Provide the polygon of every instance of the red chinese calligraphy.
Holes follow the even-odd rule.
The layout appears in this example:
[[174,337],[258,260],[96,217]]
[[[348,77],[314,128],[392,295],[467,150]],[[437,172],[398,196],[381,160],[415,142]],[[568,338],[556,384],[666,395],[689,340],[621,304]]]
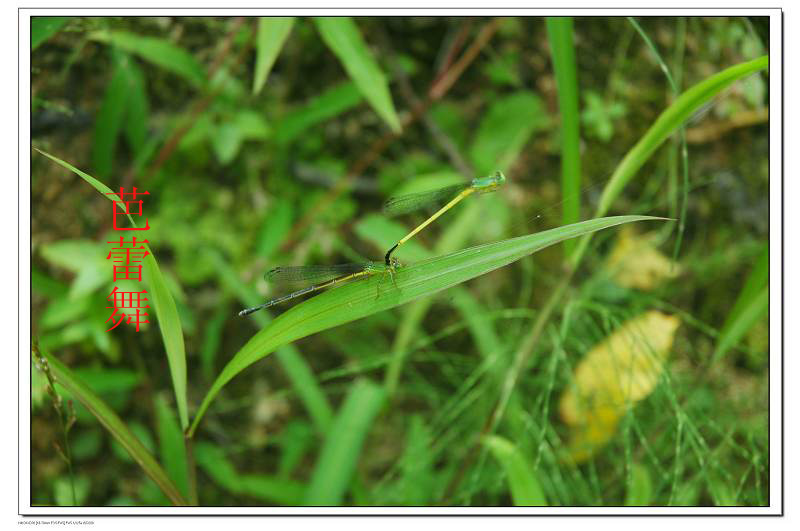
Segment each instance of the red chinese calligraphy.
[[[127,324],[136,324],[136,332],[140,331],[140,324],[149,323],[147,318],[149,314],[140,310],[150,306],[145,302],[149,300],[141,295],[148,293],[145,289],[139,292],[129,292],[119,291],[115,286],[111,293],[107,296],[107,300],[114,304],[105,308],[113,308],[114,312],[105,322],[110,322],[114,324],[107,331],[112,330],[121,324],[127,316]],[[128,310],[128,314],[120,310],[124,309]],[[114,319],[119,313],[119,320]]]
[[[137,195],[149,195],[149,191],[139,192],[135,186],[132,192],[124,192],[124,187],[121,187],[118,195],[120,200],[112,200],[113,218],[113,226],[114,230],[149,230],[149,223],[146,217],[144,228],[129,227],[129,228],[119,227],[117,223],[117,215],[142,216],[142,200],[135,201]],[[132,196],[133,200],[125,201],[125,195]],[[131,211],[132,206],[135,208],[138,204],[138,210]],[[105,195],[117,195],[112,192]]]

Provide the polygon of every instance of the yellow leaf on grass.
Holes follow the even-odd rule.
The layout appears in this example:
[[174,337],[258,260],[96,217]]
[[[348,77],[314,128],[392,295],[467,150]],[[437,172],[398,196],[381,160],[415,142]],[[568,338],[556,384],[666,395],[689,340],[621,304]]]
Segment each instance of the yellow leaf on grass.
[[658,235],[656,233],[638,234],[631,228],[622,228],[620,232],[615,245],[607,259],[607,267],[616,282],[624,287],[646,290],[651,290],[664,280],[676,277],[680,272],[679,266],[667,257],[657,249],[655,239]]
[[625,322],[612,334],[592,348],[575,369],[571,386],[562,395],[559,406],[561,418],[571,427],[569,455],[573,461],[579,462],[588,458],[600,447],[610,440],[615,432],[619,420],[625,413],[628,407],[647,397],[657,385],[680,322],[680,318],[655,311],[650,311]]

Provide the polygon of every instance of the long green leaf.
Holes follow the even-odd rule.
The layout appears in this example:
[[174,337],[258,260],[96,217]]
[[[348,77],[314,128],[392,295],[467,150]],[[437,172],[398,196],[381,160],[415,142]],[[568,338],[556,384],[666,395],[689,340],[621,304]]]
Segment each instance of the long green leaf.
[[143,71],[129,56],[126,61],[123,70],[125,74],[128,93],[128,104],[125,118],[124,131],[127,142],[136,158],[142,156],[148,144],[149,103],[146,86],[147,86]]
[[[658,147],[705,103],[736,81],[756,72],[768,68],[769,56],[763,56],[757,59],[732,66],[698,83],[681,94],[668,108],[664,110],[635,146],[630,150],[616,168],[602,194],[595,213],[595,217],[604,216],[625,187]],[[573,265],[580,262],[591,238],[591,233],[581,238],[572,256]]]
[[190,53],[166,40],[160,38],[143,36],[123,31],[98,31],[89,35],[90,39],[110,44],[136,55],[149,62],[182,77],[193,85],[199,87],[205,85],[205,73],[202,66],[194,58]]
[[279,316],[250,339],[225,367],[207,394],[192,424],[190,435],[194,431],[211,402],[225,384],[247,367],[274,351],[278,347],[323,330],[365,317],[441,291],[504,266],[544,248],[564,240],[624,223],[646,220],[663,219],[646,216],[619,216],[586,221],[563,227],[466,249],[401,268],[395,275],[395,283],[379,275],[330,290],[293,307]]
[[256,47],[256,62],[253,83],[253,93],[258,94],[261,90],[276,59],[288,36],[295,21],[295,17],[260,17],[258,21],[258,29]]
[[302,134],[306,130],[354,107],[363,100],[358,88],[350,81],[328,88],[317,96],[311,99],[307,104],[292,111],[278,122],[275,133],[275,140],[281,144],[287,144]]
[[484,438],[483,443],[502,466],[506,473],[511,493],[515,506],[547,506],[548,504],[540,484],[534,473],[533,469],[517,446],[504,438],[495,435],[491,435]]
[[186,505],[185,501],[178,490],[158,463],[137,438],[111,408],[68,368],[52,355],[42,350],[42,355],[46,360],[57,384],[62,386],[81,402],[98,420],[132,457],[144,471],[159,487],[174,505]]
[[[166,284],[154,255],[148,244],[144,244],[149,253],[144,259],[146,267],[142,269],[148,273],[144,277],[149,288],[150,300],[153,304],[164,343],[169,365],[182,428],[188,427],[188,413],[186,393],[187,384],[185,350],[182,329],[175,302]],[[110,200],[120,200],[119,196],[104,184],[90,175],[80,170],[68,163],[46,152],[36,149],[40,153],[84,179],[106,198]],[[132,217],[128,216],[132,224],[136,225]]]
[[313,472],[312,479],[305,496],[305,505],[328,506],[340,504],[355,470],[363,443],[376,416],[383,405],[385,394],[382,388],[366,380],[360,380],[353,385],[330,429]]
[[92,165],[94,172],[102,178],[107,178],[112,174],[114,153],[122,127],[128,96],[128,92],[126,84],[126,75],[121,65],[125,59],[121,54],[115,54],[115,67],[111,78],[106,89],[95,123],[92,145]]
[[47,40],[59,32],[64,25],[68,22],[70,17],[31,17],[31,51],[35,50],[39,46]]
[[743,307],[739,314],[729,323],[723,333],[718,337],[716,350],[713,358],[716,362],[745,335],[749,329],[768,314],[769,306],[769,288],[765,287],[752,297]]
[[[761,253],[728,315],[724,324],[720,330],[717,347],[713,357],[714,363],[722,358],[730,347],[734,345],[747,330],[742,330],[749,320],[751,325],[757,322],[758,312],[753,310],[763,304],[763,301],[759,302],[756,300],[762,295],[763,287],[768,286],[769,268],[769,249],[768,242],[765,242]],[[748,318],[743,321],[739,318],[746,313],[750,314]]]
[[394,132],[399,132],[401,128],[400,121],[394,106],[386,77],[369,51],[354,21],[348,17],[318,17],[314,19],[318,30],[326,44],[341,62],[350,77],[373,108]]
[[195,458],[200,468],[216,483],[228,491],[238,494],[250,496],[258,499],[289,506],[301,505],[305,488],[303,484],[284,478],[259,474],[240,474],[220,447],[208,442],[199,442],[195,447]]
[[[562,224],[570,224],[580,220],[580,199],[581,177],[579,122],[580,122],[577,73],[573,35],[573,21],[571,17],[548,17],[546,23],[554,70],[556,75],[559,110],[561,121],[561,153],[563,212]],[[570,240],[563,245],[568,256],[570,254],[576,242]]]
[[170,477],[183,496],[187,496],[189,482],[185,439],[182,431],[176,421],[173,410],[160,393],[155,399],[156,426],[161,459]]
[[508,172],[532,134],[546,126],[548,119],[541,100],[535,93],[528,91],[519,91],[498,99],[491,104],[481,121],[470,149],[470,155],[476,173],[482,175],[498,169]]

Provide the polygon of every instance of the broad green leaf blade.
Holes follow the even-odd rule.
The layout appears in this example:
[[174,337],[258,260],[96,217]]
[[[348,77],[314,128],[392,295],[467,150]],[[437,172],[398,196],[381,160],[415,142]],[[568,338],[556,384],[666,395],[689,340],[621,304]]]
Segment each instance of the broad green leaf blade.
[[105,92],[95,123],[92,146],[92,166],[95,173],[102,177],[109,177],[113,168],[113,158],[123,119],[127,97],[122,72],[117,68],[114,72]]
[[[186,393],[187,384],[185,350],[182,329],[175,302],[166,284],[154,255],[148,244],[144,244],[149,254],[144,258],[145,264],[143,270],[148,272],[143,276],[148,287],[149,298],[158,318],[158,323],[164,343],[169,365],[182,428],[186,428],[188,424],[188,413]],[[81,177],[105,197],[111,200],[120,200],[119,196],[104,184],[98,180],[68,163],[56,157],[38,149],[34,148],[40,153]],[[128,216],[132,224],[136,225],[132,217]]]
[[508,172],[521,151],[534,132],[545,127],[548,121],[541,99],[531,91],[520,91],[494,101],[482,119],[470,149],[471,160],[478,175],[488,174],[497,169]]
[[31,51],[35,50],[39,46],[44,42],[58,33],[64,25],[68,22],[70,17],[31,17]]
[[[769,56],[762,57],[730,67],[700,82],[683,92],[667,109],[663,111],[637,144],[629,151],[617,167],[603,191],[595,213],[596,217],[605,215],[615,200],[638,171],[661,144],[701,107],[719,93],[736,81],[761,70],[767,69],[769,65]],[[580,262],[591,238],[590,233],[581,238],[571,258],[574,266]]]
[[108,85],[95,122],[92,149],[92,165],[95,173],[104,179],[112,175],[114,155],[118,142],[120,130],[124,130],[128,143],[136,157],[140,156],[147,143],[148,137],[147,126],[149,110],[149,104],[146,92],[144,76],[141,70],[128,54],[116,49],[112,53],[114,68],[112,77]]
[[288,479],[260,474],[239,474],[233,465],[220,447],[208,442],[199,442],[195,447],[195,458],[200,468],[216,483],[223,488],[233,493],[245,495],[272,503],[288,506],[294,506],[301,505],[305,488],[303,484]]
[[353,384],[330,429],[313,472],[311,483],[306,492],[304,501],[306,505],[321,506],[340,505],[356,467],[364,440],[385,399],[385,394],[382,388],[366,380],[360,380]]
[[204,69],[190,53],[166,40],[160,38],[143,36],[123,31],[99,31],[91,34],[88,38],[116,46],[123,50],[136,55],[153,64],[180,76],[196,87],[202,87],[206,82]]
[[[580,191],[581,185],[579,124],[580,120],[577,73],[573,35],[573,21],[571,17],[549,17],[546,21],[554,71],[556,76],[559,109],[561,124],[561,152],[563,211],[562,223],[567,224],[577,222],[580,218]],[[566,254],[570,254],[576,242],[565,242]]]
[[369,51],[354,21],[349,17],[316,17],[314,21],[325,43],[338,58],[350,77],[373,108],[389,126],[395,132],[399,132],[401,128],[400,121],[393,104],[386,77]]
[[320,331],[336,326],[428,296],[504,266],[544,248],[567,239],[628,222],[662,219],[646,216],[617,216],[586,221],[563,227],[466,249],[400,268],[395,274],[395,282],[379,275],[341,286],[300,303],[280,315],[248,341],[224,368],[207,394],[193,423],[189,434],[193,433],[212,400],[224,385],[248,366],[269,354],[279,347]]
[[261,90],[276,59],[288,36],[295,21],[295,17],[260,17],[258,21],[258,28],[256,46],[256,62],[253,83],[253,94],[258,94]]
[[185,441],[183,433],[175,419],[174,412],[165,399],[159,394],[155,399],[156,426],[161,459],[168,474],[183,496],[187,496],[189,491],[188,468]]
[[361,94],[356,86],[351,82],[347,82],[330,87],[301,107],[294,110],[281,119],[277,125],[275,133],[275,140],[281,144],[287,144],[299,136],[305,131],[312,127],[336,116],[358,105],[362,100]]
[[135,461],[166,495],[174,505],[187,505],[176,486],[170,480],[162,468],[126,425],[106,403],[102,400],[81,380],[68,368],[52,355],[42,350],[42,355],[46,360],[57,384],[61,386],[80,401],[97,419],[132,457]]
[[128,144],[136,158],[142,157],[148,144],[149,101],[147,96],[146,83],[143,71],[129,56],[126,61],[123,70],[128,92],[128,103],[124,126],[124,132]]
[[719,336],[717,342],[717,348],[714,355],[714,361],[718,360],[731,348],[736,345],[739,341],[747,332],[752,327],[761,319],[768,315],[769,305],[769,287],[764,287],[761,291],[756,294],[743,306],[741,311],[731,322],[727,324],[727,328]]
[[483,443],[502,466],[506,473],[510,489],[515,506],[547,506],[548,504],[538,480],[535,475],[533,469],[517,446],[504,438],[495,435],[491,435],[484,438]]
[[[723,357],[729,348],[735,344],[741,336],[738,329],[735,333],[740,336],[733,341],[732,329],[741,327],[740,316],[753,308],[753,303],[761,294],[763,287],[768,286],[769,264],[769,244],[765,241],[762,252],[753,268],[727,317],[718,337],[718,344],[712,360],[717,361]],[[756,316],[751,313],[750,319]]]

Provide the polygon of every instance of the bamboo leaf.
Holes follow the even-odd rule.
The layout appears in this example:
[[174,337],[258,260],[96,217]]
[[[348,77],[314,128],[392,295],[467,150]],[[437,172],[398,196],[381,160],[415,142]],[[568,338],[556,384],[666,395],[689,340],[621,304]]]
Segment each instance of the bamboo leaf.
[[257,95],[261,90],[276,59],[288,36],[295,21],[295,17],[260,17],[258,21],[258,29],[256,45],[256,61],[252,92]]
[[[186,388],[187,384],[185,350],[182,329],[175,302],[166,284],[154,255],[148,244],[144,244],[149,254],[144,259],[145,267],[142,269],[148,273],[143,277],[149,288],[150,300],[153,304],[164,343],[169,365],[182,428],[188,427],[188,412],[186,394]],[[40,153],[81,177],[105,197],[111,200],[120,200],[119,196],[104,184],[90,175],[62,160],[41,150],[34,148]],[[129,214],[129,219],[134,226],[137,225]]]
[[297,305],[280,315],[248,341],[224,368],[207,394],[193,422],[190,433],[194,432],[200,420],[216,395],[225,384],[247,367],[271,353],[278,347],[323,330],[365,317],[438,292],[509,264],[537,251],[566,239],[628,222],[661,219],[647,216],[620,216],[590,220],[563,227],[466,249],[401,268],[394,275],[394,282],[376,275],[365,280],[344,285],[316,296]]
[[203,86],[206,82],[204,68],[187,51],[164,39],[139,35],[124,31],[98,31],[89,35],[90,39],[109,44],[136,55],[153,64],[178,75],[197,87]]
[[281,144],[288,144],[310,128],[342,113],[358,105],[363,99],[357,87],[350,81],[328,88],[320,94],[312,99],[305,105],[294,110],[281,119],[276,128],[275,135],[275,140]]
[[354,21],[349,17],[318,17],[313,20],[325,43],[338,58],[350,77],[373,108],[394,132],[399,132],[401,128],[400,121],[393,104],[386,77],[369,51]]
[[[41,353],[54,377],[57,384],[61,386],[82,403],[109,432],[130,455],[134,460],[165,494],[174,505],[187,505],[176,487],[153,457],[139,440],[109,406],[69,369],[53,356],[45,351]],[[39,364],[42,360],[36,360]]]

